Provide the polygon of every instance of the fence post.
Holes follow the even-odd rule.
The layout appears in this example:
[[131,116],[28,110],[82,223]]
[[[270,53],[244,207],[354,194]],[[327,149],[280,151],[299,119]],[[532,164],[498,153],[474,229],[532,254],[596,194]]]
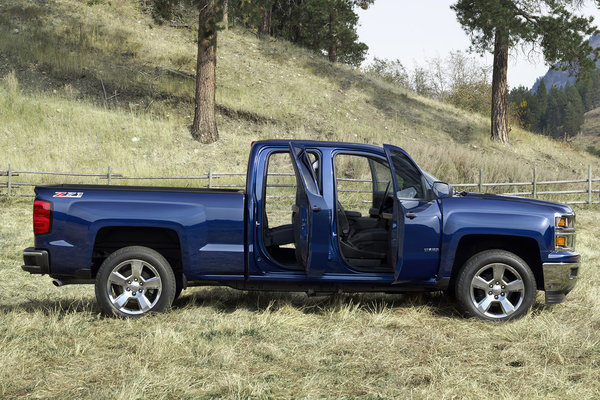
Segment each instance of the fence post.
[[482,184],[483,184],[482,180],[483,176],[483,172],[482,168],[480,168],[479,173],[479,183],[478,185],[479,189],[479,193],[483,193],[483,188]]
[[110,185],[111,185],[112,174],[112,170],[110,164],[108,167],[107,180],[107,184]]
[[208,175],[208,187],[211,188],[212,188],[212,184],[213,174],[212,168],[209,168]]
[[536,199],[537,197],[537,169],[538,168],[534,167],[533,172],[533,184],[532,182],[533,188],[532,192],[533,194],[533,198]]
[[10,196],[11,194],[11,184],[12,170],[10,162],[8,166],[7,177],[7,196]]
[[588,165],[588,205],[591,205],[592,203],[592,164]]

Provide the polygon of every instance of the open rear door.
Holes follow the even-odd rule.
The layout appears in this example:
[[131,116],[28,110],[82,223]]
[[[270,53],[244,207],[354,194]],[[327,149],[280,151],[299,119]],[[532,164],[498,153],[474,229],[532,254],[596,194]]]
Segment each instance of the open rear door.
[[296,257],[299,263],[304,266],[308,277],[318,277],[322,275],[326,268],[328,260],[330,231],[329,210],[321,194],[317,178],[306,150],[301,146],[289,142],[290,153],[297,180],[296,202],[293,208],[292,221],[294,229],[294,240],[296,248]]
[[402,271],[403,261],[404,225],[405,211],[397,195],[399,186],[398,180],[398,176],[394,168],[393,152],[397,151],[392,147],[385,145],[383,145],[390,167],[394,186],[393,197],[394,201],[393,206],[393,221],[390,236],[390,250],[391,254],[389,262],[394,269],[395,282],[397,283]]

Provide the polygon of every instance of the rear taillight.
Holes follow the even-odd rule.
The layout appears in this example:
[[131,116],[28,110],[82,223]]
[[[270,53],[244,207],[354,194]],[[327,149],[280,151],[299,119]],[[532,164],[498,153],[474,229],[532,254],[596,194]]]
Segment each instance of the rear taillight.
[[51,228],[52,216],[52,204],[48,202],[44,201],[36,200],[33,207],[33,226],[34,234],[42,234],[49,233]]

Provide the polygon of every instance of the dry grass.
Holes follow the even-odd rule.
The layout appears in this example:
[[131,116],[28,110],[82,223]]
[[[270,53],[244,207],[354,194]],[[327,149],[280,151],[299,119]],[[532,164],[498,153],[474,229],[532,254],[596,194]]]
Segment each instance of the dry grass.
[[[90,286],[54,288],[47,277],[31,276],[19,270],[21,250],[31,244],[31,201],[0,199],[0,366],[0,398],[8,398],[348,398],[597,398],[600,394],[597,371],[600,366],[600,320],[597,228],[600,212],[580,210],[578,243],[584,259],[581,281],[565,303],[548,309],[539,297],[531,315],[509,324],[489,324],[461,318],[446,298],[440,295],[343,295],[330,298],[308,298],[300,294],[250,293],[221,288],[187,290],[170,313],[129,322],[101,317]],[[116,173],[148,175],[203,174],[210,166],[219,171],[244,171],[250,141],[271,138],[295,138],[394,143],[407,149],[421,165],[443,179],[454,182],[475,180],[481,167],[487,180],[528,180],[535,165],[541,179],[582,176],[590,162],[598,171],[597,159],[563,144],[516,129],[511,133],[513,145],[506,147],[488,142],[488,120],[386,85],[342,66],[332,66],[319,57],[280,41],[259,39],[239,31],[222,32],[219,39],[218,90],[220,141],[210,146],[201,145],[190,138],[192,82],[163,73],[166,68],[193,71],[194,32],[155,25],[134,1],[117,0],[106,2],[3,0],[0,16],[0,170],[10,162],[14,168],[93,172],[105,171],[110,164]],[[116,90],[120,95],[105,101],[101,81],[110,97]],[[165,182],[169,184],[198,185],[194,182]]]
[[106,398],[117,399],[160,398],[481,398],[597,398],[600,393],[597,371],[600,366],[600,324],[598,252],[599,241],[595,233],[600,222],[600,211],[580,210],[578,214],[578,246],[584,260],[579,284],[562,305],[546,307],[540,294],[531,314],[513,323],[497,324],[463,319],[444,295],[434,294],[404,296],[372,294],[309,298],[302,294],[250,293],[224,288],[190,289],[184,293],[171,312],[138,320],[119,320],[101,317],[90,286],[53,287],[48,277],[32,276],[19,270],[21,249],[31,244],[30,201],[4,200],[0,202],[0,224],[2,290],[0,294],[0,398]]
[[597,156],[600,155],[600,107],[587,112],[585,115],[585,121],[580,134],[573,138],[573,145],[582,150],[586,150]]

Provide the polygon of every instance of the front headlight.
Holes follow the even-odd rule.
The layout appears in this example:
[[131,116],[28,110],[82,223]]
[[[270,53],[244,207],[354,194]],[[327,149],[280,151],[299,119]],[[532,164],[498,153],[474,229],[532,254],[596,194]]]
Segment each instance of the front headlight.
[[565,250],[570,251],[574,250],[575,246],[575,239],[576,235],[575,228],[575,215],[563,215],[555,217],[555,250]]
[[574,229],[575,227],[575,215],[568,215],[566,216],[559,216],[555,217],[555,226],[556,228],[567,229]]

